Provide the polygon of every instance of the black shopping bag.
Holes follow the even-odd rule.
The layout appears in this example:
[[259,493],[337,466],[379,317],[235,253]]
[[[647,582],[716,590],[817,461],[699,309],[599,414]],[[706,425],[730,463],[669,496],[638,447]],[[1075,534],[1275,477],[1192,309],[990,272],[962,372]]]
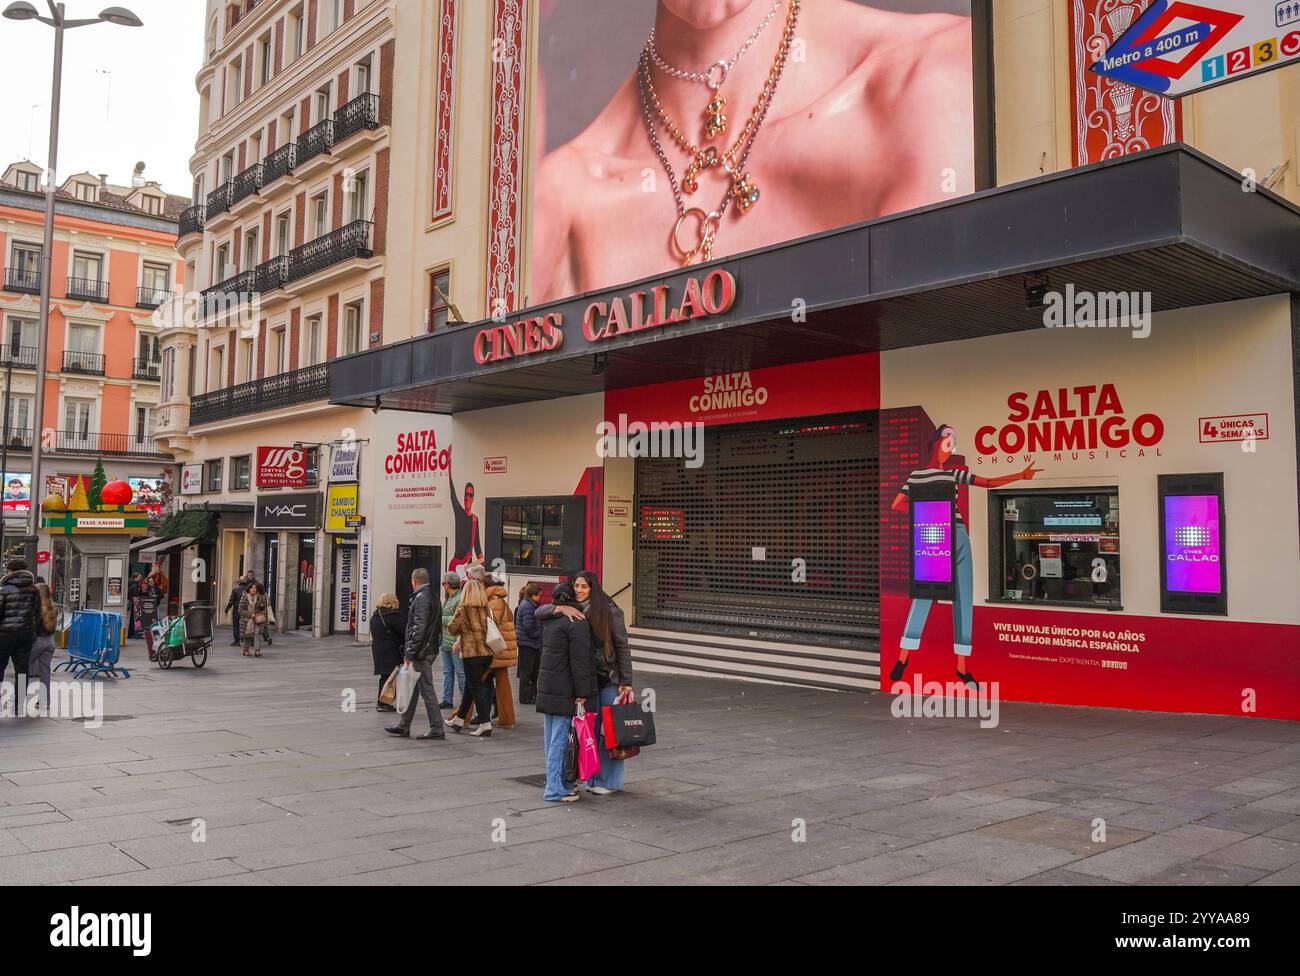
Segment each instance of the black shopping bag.
[[573,726],[571,722],[568,725],[563,768],[563,778],[565,782],[574,782],[578,780],[578,760],[579,750],[577,736]]
[[615,704],[604,707],[602,717],[602,731],[607,749],[652,746],[656,741],[653,713],[646,710],[637,702],[625,704]]

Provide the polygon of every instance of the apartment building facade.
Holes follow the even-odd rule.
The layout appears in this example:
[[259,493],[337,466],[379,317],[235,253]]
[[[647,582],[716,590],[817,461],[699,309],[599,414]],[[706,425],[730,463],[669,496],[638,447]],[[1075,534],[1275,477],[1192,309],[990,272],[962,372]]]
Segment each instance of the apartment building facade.
[[[355,531],[327,533],[322,515],[329,467],[364,436],[365,411],[331,406],[327,399],[327,361],[382,343],[395,23],[392,5],[372,0],[276,0],[230,3],[208,0],[202,67],[195,78],[202,110],[192,166],[193,204],[181,215],[178,242],[189,305],[179,308],[163,339],[158,444],[176,456],[180,467],[178,508],[207,515],[206,531],[184,542],[183,565],[201,567],[184,582],[188,593],[222,604],[236,579],[248,569],[267,584],[280,628],[326,633],[347,630],[351,587],[323,585],[339,563],[346,579],[354,556]],[[355,466],[345,482],[358,490]]]
[[[0,293],[3,345],[0,349],[1,414],[6,534],[12,546],[23,536],[27,510],[52,492],[67,495],[72,477],[89,475],[99,459],[110,477],[129,481],[147,505],[156,499],[159,481],[170,479],[172,458],[154,439],[160,391],[160,330],[153,314],[181,288],[180,264],[176,249],[177,217],[188,202],[144,178],[142,162],[127,185],[111,184],[105,175],[77,173],[65,178],[56,190],[50,312],[44,378],[36,374],[45,200],[42,169],[28,160],[10,164],[0,176],[0,248],[5,264]],[[41,472],[31,471],[34,397],[43,396],[44,453]],[[42,535],[38,552],[52,554],[57,568],[64,553],[63,540]]]

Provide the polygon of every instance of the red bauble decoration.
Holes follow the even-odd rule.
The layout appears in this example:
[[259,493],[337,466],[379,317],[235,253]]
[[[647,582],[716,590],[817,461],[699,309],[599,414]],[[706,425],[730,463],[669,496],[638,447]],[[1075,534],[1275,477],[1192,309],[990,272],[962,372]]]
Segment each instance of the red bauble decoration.
[[125,505],[131,502],[133,495],[133,491],[127,482],[119,480],[107,482],[101,491],[102,502],[107,505]]

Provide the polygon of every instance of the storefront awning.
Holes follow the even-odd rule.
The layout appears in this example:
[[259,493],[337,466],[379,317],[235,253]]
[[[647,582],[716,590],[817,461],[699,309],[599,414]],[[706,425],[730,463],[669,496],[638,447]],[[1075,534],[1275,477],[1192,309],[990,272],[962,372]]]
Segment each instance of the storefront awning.
[[[1026,285],[1042,283],[1053,289],[1151,293],[1153,312],[1300,291],[1300,209],[1262,187],[1243,193],[1241,175],[1186,146],[1172,145],[852,226],[514,313],[510,322],[561,315],[564,335],[559,347],[480,366],[474,355],[479,333],[500,323],[470,323],[335,360],[331,365],[331,402],[358,406],[449,413],[747,369],[1042,328],[1044,311],[1027,300]],[[665,284],[673,296],[714,268],[726,270],[737,281],[736,299],[725,312],[590,341],[581,328],[586,307]]]
[[194,537],[185,536],[161,541],[140,550],[137,555],[140,560],[156,560],[159,554],[174,549],[183,549],[195,541]]
[[161,541],[157,537],[149,536],[131,543],[130,547],[130,551],[134,552],[146,546],[150,546]]

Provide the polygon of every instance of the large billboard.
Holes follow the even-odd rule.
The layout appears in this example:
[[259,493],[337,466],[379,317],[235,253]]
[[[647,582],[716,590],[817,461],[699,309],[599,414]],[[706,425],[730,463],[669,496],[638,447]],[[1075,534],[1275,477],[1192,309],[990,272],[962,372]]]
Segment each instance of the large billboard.
[[975,82],[971,0],[668,0],[609,3],[605,0],[550,0],[541,5],[537,77],[533,86],[534,183],[528,304],[538,304],[968,194],[975,188]]

